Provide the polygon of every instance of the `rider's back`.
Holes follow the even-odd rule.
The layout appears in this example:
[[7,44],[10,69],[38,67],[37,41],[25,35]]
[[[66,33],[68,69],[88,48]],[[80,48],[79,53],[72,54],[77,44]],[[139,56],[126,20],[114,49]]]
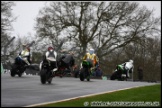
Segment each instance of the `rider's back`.
[[73,55],[69,54],[66,54],[64,58],[63,57],[62,61],[68,64],[70,63],[75,64],[73,63],[74,61]]
[[133,68],[133,63],[129,62],[126,62],[125,67],[125,68],[131,70],[129,69]]

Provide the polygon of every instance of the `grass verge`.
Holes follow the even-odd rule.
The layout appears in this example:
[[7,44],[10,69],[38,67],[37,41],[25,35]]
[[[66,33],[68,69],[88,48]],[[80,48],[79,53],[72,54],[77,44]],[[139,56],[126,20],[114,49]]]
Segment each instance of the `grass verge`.
[[117,91],[115,92],[98,95],[81,98],[78,98],[66,101],[49,104],[38,106],[39,107],[92,107],[98,105],[99,107],[102,106],[108,107],[117,106],[152,106],[161,106],[161,84],[155,84],[155,85],[139,87],[135,88],[133,88],[125,90]]

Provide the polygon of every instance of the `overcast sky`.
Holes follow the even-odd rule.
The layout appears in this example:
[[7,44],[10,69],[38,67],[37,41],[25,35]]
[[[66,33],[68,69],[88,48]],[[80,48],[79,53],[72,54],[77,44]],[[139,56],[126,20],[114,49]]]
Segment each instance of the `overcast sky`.
[[[13,9],[12,11],[14,16],[17,16],[17,18],[16,22],[13,23],[13,26],[14,30],[12,32],[12,36],[18,36],[16,35],[23,36],[27,36],[29,32],[33,37],[35,33],[34,28],[35,22],[36,24],[35,18],[37,17],[39,10],[43,7],[44,7],[46,1],[15,1],[16,6],[13,6],[12,9]],[[155,9],[154,14],[155,17],[157,17],[161,16],[161,1],[135,1],[140,3],[140,6],[145,6],[149,9],[151,9],[149,10]]]

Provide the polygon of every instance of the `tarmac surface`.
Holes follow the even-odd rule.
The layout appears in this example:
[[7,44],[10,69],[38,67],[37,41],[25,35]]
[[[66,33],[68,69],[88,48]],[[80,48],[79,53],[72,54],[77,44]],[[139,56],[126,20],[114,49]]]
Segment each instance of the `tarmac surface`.
[[[30,107],[35,105],[36,104],[48,102],[55,102],[61,100],[82,96],[101,93],[110,92],[116,90],[141,86],[153,85],[158,83],[139,82],[127,81],[116,81],[96,79],[90,79],[90,81],[84,80],[86,81],[80,81],[80,79],[79,78],[69,77],[65,77],[61,78],[56,76],[55,79],[54,77],[51,84],[41,84],[40,80],[40,76],[36,75],[33,76],[29,75],[22,75],[22,77],[14,76],[16,77],[11,77],[10,74],[1,74],[1,107]],[[98,100],[101,101],[103,100]]]

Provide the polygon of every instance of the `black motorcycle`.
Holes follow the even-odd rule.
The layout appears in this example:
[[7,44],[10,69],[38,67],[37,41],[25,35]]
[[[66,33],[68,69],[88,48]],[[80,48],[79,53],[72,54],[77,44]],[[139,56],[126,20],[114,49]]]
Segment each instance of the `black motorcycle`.
[[21,77],[23,73],[26,69],[27,68],[27,64],[23,59],[25,58],[22,58],[19,56],[15,58],[15,62],[13,63],[11,67],[11,72],[10,74],[13,78],[16,74],[20,77]]
[[56,61],[52,58],[48,58],[49,62],[46,60],[47,61],[42,61],[40,64],[40,68],[39,66],[40,70],[40,79],[42,84],[46,84],[47,81],[49,84],[52,82],[52,79],[55,75],[55,71],[57,71],[57,68],[53,68],[56,67],[53,65],[56,65]]
[[84,81],[84,79],[87,79],[87,81],[90,81],[90,77],[92,73],[91,66],[92,68],[92,60],[87,60],[85,61],[86,60],[82,61],[81,67],[82,65],[82,67],[79,74],[81,82],[82,81]]
[[60,76],[60,78],[61,78],[66,75],[72,75],[72,68],[74,64],[74,59],[70,58],[70,62],[68,64],[63,61],[63,59],[67,56],[65,55],[61,55],[59,59],[57,61],[58,70],[55,72],[55,76]]
[[116,67],[116,69],[112,74],[110,77],[110,80],[116,80],[116,79],[120,81],[122,81],[126,80],[127,82],[126,71],[125,69],[117,69]]

